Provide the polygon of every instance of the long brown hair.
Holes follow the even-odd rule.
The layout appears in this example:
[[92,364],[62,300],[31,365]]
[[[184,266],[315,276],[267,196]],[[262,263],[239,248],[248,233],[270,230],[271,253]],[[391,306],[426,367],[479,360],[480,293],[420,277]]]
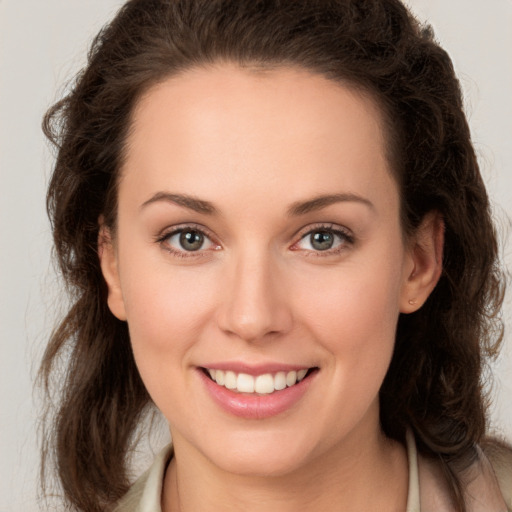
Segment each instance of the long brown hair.
[[503,333],[497,315],[504,295],[497,263],[497,244],[485,188],[480,175],[463,108],[460,89],[449,56],[437,44],[430,28],[420,26],[399,0],[130,0],[93,41],[87,64],[68,95],[49,110],[44,119],[44,132],[57,148],[56,161],[46,200],[53,231],[56,257],[72,302],[68,313],[51,336],[39,373],[49,403],[56,402],[57,409],[47,414],[43,433],[42,480],[54,461],[66,504],[73,510],[92,512],[108,509],[129,487],[127,460],[134,445],[134,431],[152,405],[135,365],[126,324],[110,314],[97,253],[99,215],[115,231],[117,181],[134,104],[149,87],[186,69],[220,61],[267,67],[297,66],[365,90],[375,97],[385,115],[390,163],[400,188],[403,230],[410,235],[428,211],[438,210],[445,222],[444,269],[440,281],[424,306],[416,313],[399,317],[394,355],[380,393],[382,430],[390,437],[403,442],[406,428],[413,428],[422,454],[439,459],[446,471],[459,512],[465,507],[457,472],[476,456],[475,446],[486,434],[486,403],[481,376],[485,357],[495,354]]

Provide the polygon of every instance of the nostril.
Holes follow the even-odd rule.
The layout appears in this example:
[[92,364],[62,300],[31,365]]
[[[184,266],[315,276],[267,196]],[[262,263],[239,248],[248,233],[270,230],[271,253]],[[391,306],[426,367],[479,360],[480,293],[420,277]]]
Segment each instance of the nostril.
[[281,334],[289,332],[293,325],[292,315],[289,302],[277,285],[280,279],[273,279],[269,276],[257,276],[264,271],[260,268],[265,266],[264,262],[257,270],[244,266],[238,270],[231,286],[227,285],[222,295],[222,299],[219,303],[216,316],[217,325],[226,334],[237,337],[251,343],[265,341],[272,341]]

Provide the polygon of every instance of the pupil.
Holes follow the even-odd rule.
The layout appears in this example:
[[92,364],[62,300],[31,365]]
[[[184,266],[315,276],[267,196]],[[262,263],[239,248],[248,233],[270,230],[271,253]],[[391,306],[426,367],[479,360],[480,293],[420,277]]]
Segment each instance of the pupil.
[[320,251],[326,250],[331,248],[333,244],[333,237],[332,233],[321,231],[322,232],[317,232],[311,235],[311,245],[316,249]]
[[197,232],[193,231],[187,231],[181,233],[180,238],[180,243],[183,248],[189,251],[194,251],[198,250],[202,247],[204,240],[203,235]]

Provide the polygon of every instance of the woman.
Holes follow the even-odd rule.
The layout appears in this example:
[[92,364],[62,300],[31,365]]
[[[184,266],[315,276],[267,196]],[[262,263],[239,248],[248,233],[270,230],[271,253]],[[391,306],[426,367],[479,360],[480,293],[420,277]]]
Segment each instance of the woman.
[[[60,150],[47,197],[60,267],[73,293],[74,305],[50,341],[40,372],[47,385],[59,355],[69,350],[64,391],[44,455],[53,447],[66,501],[77,510],[159,511],[254,510],[504,511],[511,507],[512,458],[506,448],[486,443],[485,402],[480,377],[485,356],[496,352],[502,335],[495,318],[503,299],[494,230],[450,58],[398,1],[131,0],[95,40],[87,66],[70,94],[46,115],[45,130]],[[173,442],[130,490],[127,466],[136,428],[154,403],[167,421]]]

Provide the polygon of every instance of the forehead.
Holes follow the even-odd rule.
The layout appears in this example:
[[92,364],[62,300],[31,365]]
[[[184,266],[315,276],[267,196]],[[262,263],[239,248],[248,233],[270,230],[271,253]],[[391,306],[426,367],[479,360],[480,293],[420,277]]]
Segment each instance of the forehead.
[[328,192],[334,187],[368,189],[376,189],[391,178],[387,161],[383,118],[378,106],[372,97],[348,85],[344,85],[303,69],[281,68],[266,70],[245,69],[233,64],[220,64],[210,67],[193,69],[169,78],[148,90],[139,101],[134,110],[121,182],[128,180],[136,190],[150,192],[163,187],[187,192],[208,193],[223,183],[238,184],[240,193],[265,187],[270,195],[273,187],[286,187],[288,194],[302,195]]

